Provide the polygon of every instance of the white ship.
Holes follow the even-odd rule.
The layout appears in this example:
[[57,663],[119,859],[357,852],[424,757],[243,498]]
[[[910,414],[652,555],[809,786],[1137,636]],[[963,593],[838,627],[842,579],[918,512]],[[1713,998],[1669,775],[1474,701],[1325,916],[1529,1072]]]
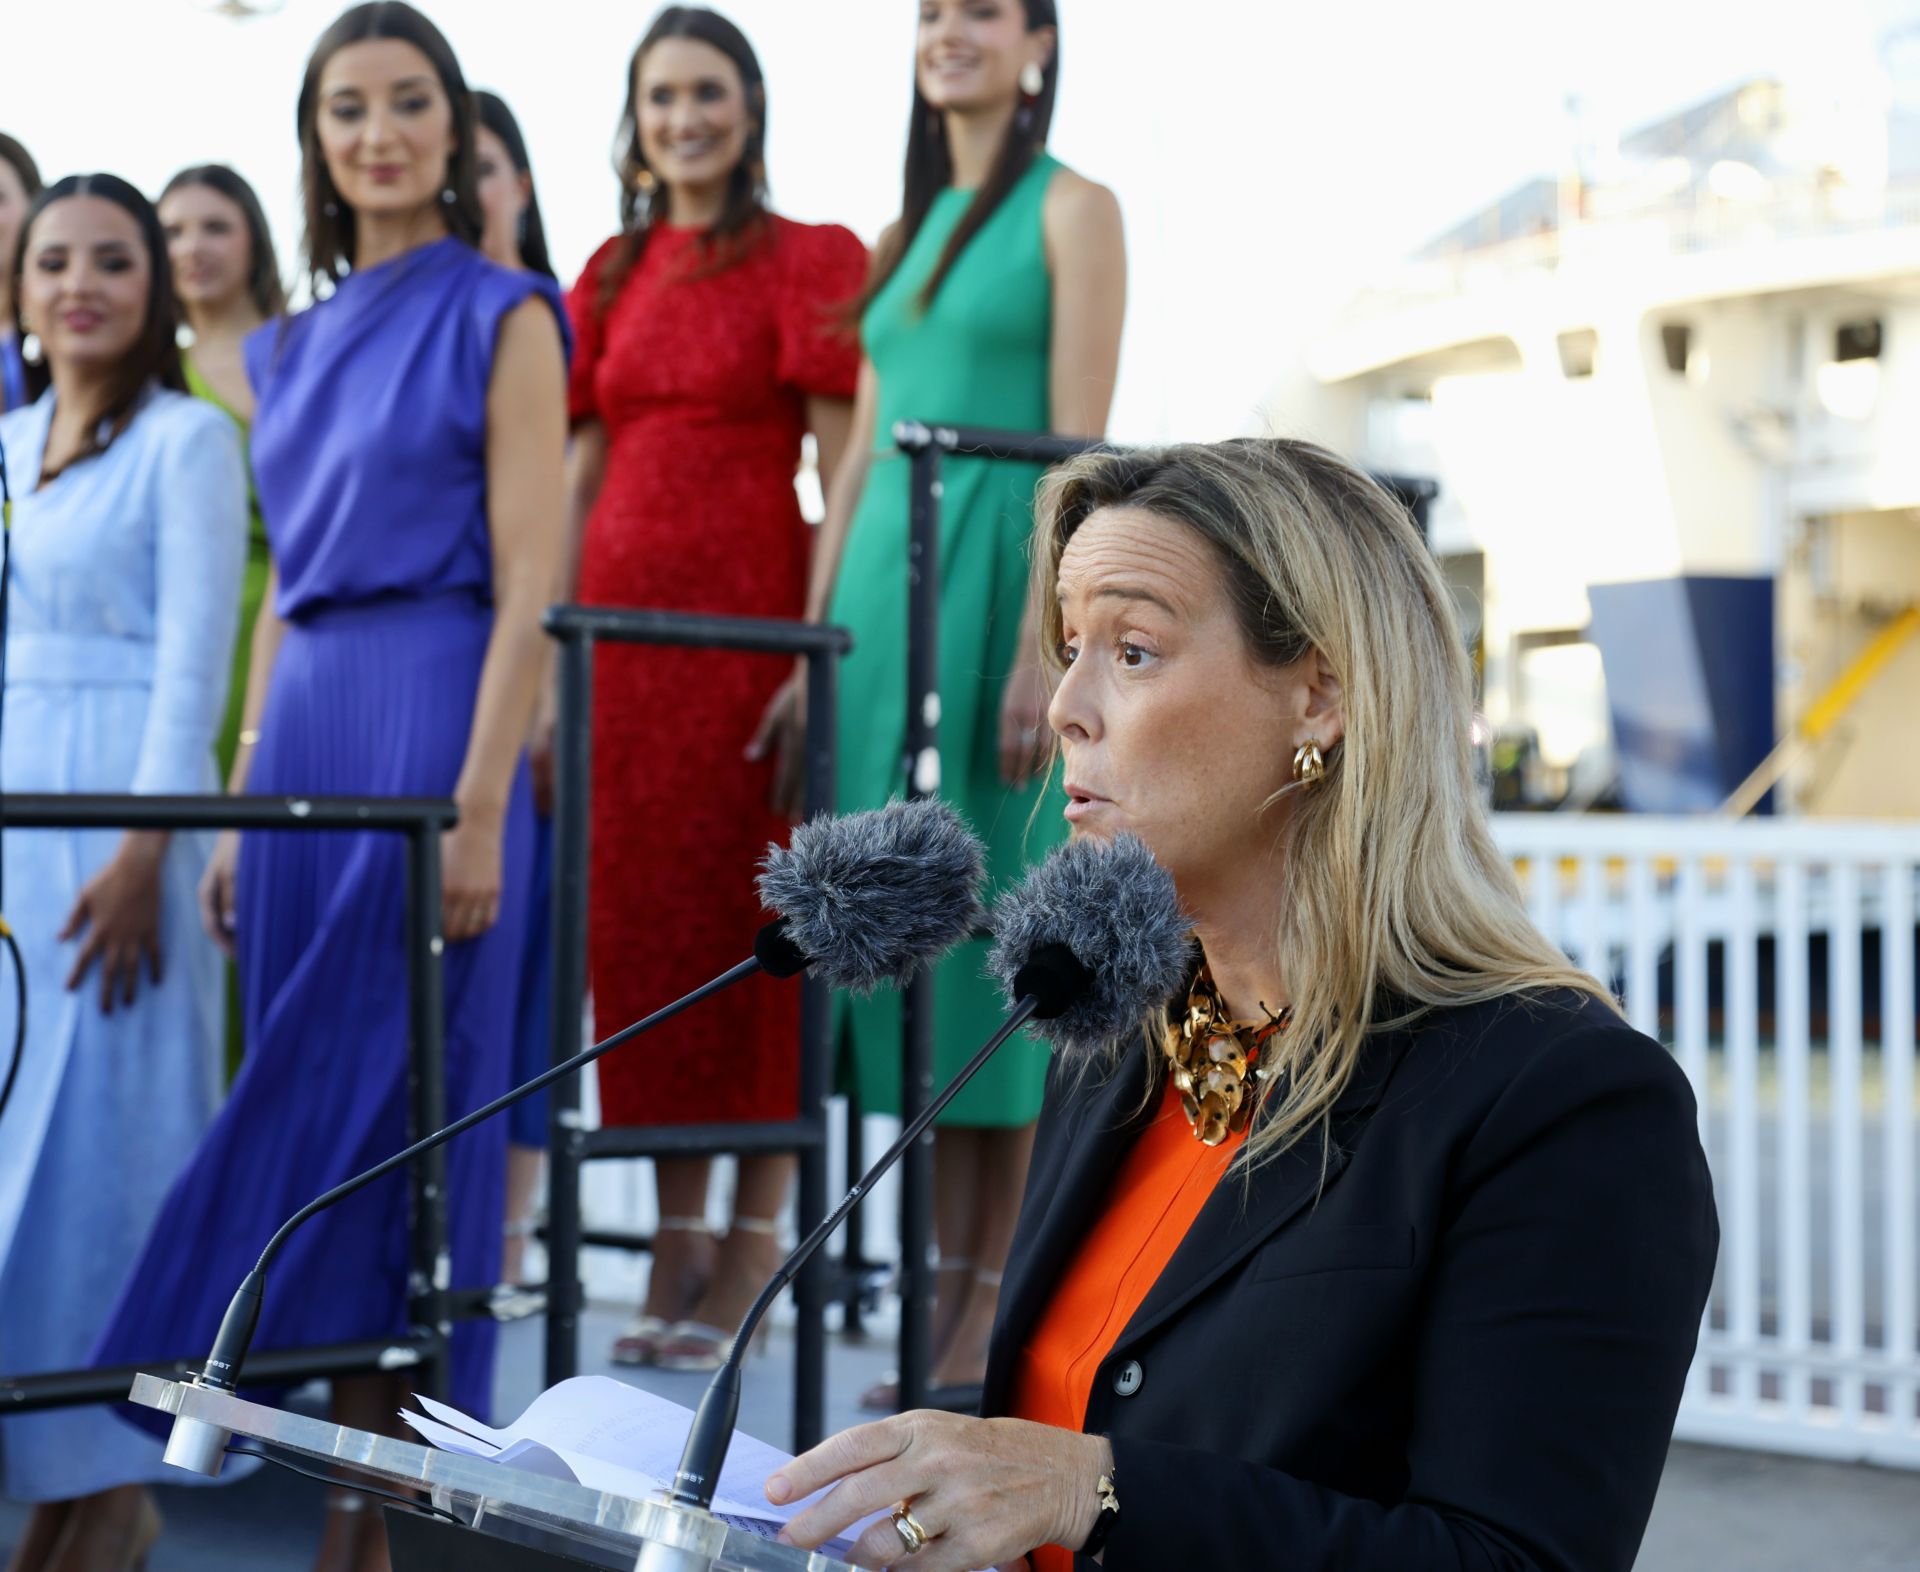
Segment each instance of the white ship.
[[1565,172],[1520,187],[1431,244],[1353,300],[1311,348],[1312,429],[1375,469],[1437,479],[1428,535],[1458,593],[1480,663],[1503,805],[1877,816],[1920,812],[1920,613],[1920,216],[1920,104],[1881,70],[1859,85],[1814,91],[1761,79],[1613,139],[1580,134]]

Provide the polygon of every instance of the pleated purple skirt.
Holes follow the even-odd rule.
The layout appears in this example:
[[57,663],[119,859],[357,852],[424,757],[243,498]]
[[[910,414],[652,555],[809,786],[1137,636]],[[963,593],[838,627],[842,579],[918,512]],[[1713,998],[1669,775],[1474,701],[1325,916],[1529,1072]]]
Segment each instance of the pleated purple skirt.
[[[235,906],[248,1053],[225,1107],[168,1199],[94,1354],[99,1365],[204,1356],[231,1295],[279,1224],[316,1195],[405,1145],[409,1137],[404,841],[394,834],[272,831],[243,838]],[[492,613],[463,595],[334,609],[289,626],[277,658],[248,788],[270,795],[450,796],[463,763]],[[404,1173],[388,1177],[309,1221],[293,1236],[270,1273],[255,1349],[280,1349],[395,1336],[407,1327],[409,1197]],[[520,766],[508,815],[500,919],[485,935],[445,950],[447,1105],[451,1119],[505,1091],[518,1003],[534,823],[525,764]],[[507,1125],[502,1116],[456,1138],[448,1148],[453,1287],[488,1286],[498,1281]],[[453,1402],[475,1415],[489,1408],[494,1338],[491,1322],[462,1322],[453,1336]]]

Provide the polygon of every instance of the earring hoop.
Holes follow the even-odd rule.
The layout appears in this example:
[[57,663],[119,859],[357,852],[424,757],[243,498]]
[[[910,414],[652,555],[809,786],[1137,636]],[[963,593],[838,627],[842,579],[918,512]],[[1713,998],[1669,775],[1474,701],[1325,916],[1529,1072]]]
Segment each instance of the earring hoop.
[[1292,771],[1294,782],[1306,786],[1311,786],[1322,780],[1327,772],[1323,753],[1317,741],[1310,739],[1297,749],[1293,762]]

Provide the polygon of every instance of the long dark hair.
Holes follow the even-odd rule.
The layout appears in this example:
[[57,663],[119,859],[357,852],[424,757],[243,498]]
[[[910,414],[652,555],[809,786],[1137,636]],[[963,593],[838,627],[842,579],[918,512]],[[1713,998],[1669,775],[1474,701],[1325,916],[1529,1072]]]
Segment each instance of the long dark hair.
[[[131,421],[140,397],[152,381],[175,391],[186,391],[176,338],[179,319],[165,237],[155,208],[135,186],[109,173],[66,176],[37,195],[22,227],[12,267],[14,331],[22,335],[21,290],[25,260],[33,227],[48,208],[66,199],[91,196],[111,202],[133,217],[147,251],[150,279],[145,319],[139,337],[115,369],[102,415],[69,465],[105,450]],[[25,366],[28,400],[37,400],[51,383],[50,368],[43,362]]]
[[286,296],[267,219],[252,185],[230,167],[220,164],[206,164],[185,168],[171,178],[161,192],[156,208],[177,191],[198,187],[210,190],[230,201],[241,212],[249,234],[248,294],[256,309],[265,317],[279,316],[286,308]]
[[652,225],[663,218],[667,194],[646,162],[639,125],[637,75],[648,52],[665,39],[686,38],[706,44],[726,55],[738,70],[752,124],[740,160],[731,173],[722,214],[703,239],[705,269],[721,269],[743,256],[764,233],[769,197],[764,155],[768,109],[764,73],[746,36],[733,22],[707,8],[675,5],[660,11],[635,49],[629,65],[626,103],[616,132],[614,162],[620,181],[620,243],[601,271],[597,304],[604,313],[644,252]]
[[[962,252],[1045,149],[1056,101],[1060,59],[1058,8],[1054,0],[1022,0],[1029,33],[1045,28],[1055,29],[1055,44],[1044,66],[1041,92],[1020,105],[990,169],[951,236],[920,295],[921,308],[929,307]],[[906,152],[902,212],[889,240],[877,250],[867,287],[848,309],[856,318],[870,305],[899,268],[939,194],[953,183],[953,166],[944,119],[919,90],[917,65]]]
[[317,295],[322,284],[334,285],[352,265],[357,229],[355,213],[339,196],[328,172],[317,129],[319,80],[326,65],[339,50],[356,43],[377,40],[401,40],[419,49],[433,65],[450,105],[455,141],[445,184],[453,199],[441,207],[450,233],[477,249],[484,224],[477,191],[476,112],[473,99],[452,49],[436,25],[403,0],[374,0],[348,9],[321,35],[307,64],[297,104],[297,129],[301,149],[306,269]]
[[533,181],[526,144],[516,119],[503,99],[493,92],[482,90],[474,94],[479,124],[500,140],[507,152],[515,173],[529,178],[528,203],[522,213],[517,247],[523,267],[551,278],[557,278],[551,262],[535,185]]
[[41,193],[44,184],[36,162],[23,144],[10,135],[0,131],[0,158],[13,168],[23,187],[26,198],[30,202]]

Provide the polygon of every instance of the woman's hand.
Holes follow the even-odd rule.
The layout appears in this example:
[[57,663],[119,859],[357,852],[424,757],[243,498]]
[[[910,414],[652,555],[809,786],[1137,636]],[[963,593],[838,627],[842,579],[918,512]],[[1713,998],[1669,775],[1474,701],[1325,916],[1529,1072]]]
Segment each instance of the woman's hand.
[[780,1537],[785,1542],[815,1549],[862,1518],[905,1502],[929,1540],[910,1556],[889,1517],[874,1524],[861,1535],[850,1558],[860,1568],[911,1567],[913,1572],[960,1572],[1018,1562],[1035,1546],[1059,1543],[1076,1549],[1091,1534],[1099,1504],[1097,1481],[1113,1464],[1106,1439],[1014,1419],[978,1419],[925,1409],[849,1429],[795,1459],[766,1481],[768,1499],[782,1505],[839,1481],[828,1495],[794,1517]]
[[235,954],[236,910],[235,893],[239,840],[238,831],[228,830],[219,833],[198,887],[198,900],[204,929],[219,949],[230,958]]
[[1008,786],[1019,786],[1044,771],[1052,747],[1047,715],[1050,699],[1045,676],[1036,660],[1027,660],[1016,667],[1006,683],[1001,707],[999,733],[999,756],[1001,777]]
[[154,984],[161,980],[161,957],[158,942],[161,868],[169,838],[167,832],[129,831],[111,860],[83,886],[57,938],[63,942],[85,934],[66,984],[68,991],[77,990],[96,958],[100,963],[100,1006],[103,1014],[112,1014],[116,999],[129,1007],[135,1002],[141,958],[146,957]]
[[806,730],[806,676],[804,662],[797,662],[793,673],[772,696],[744,753],[747,760],[757,762],[772,753],[774,760],[773,782],[768,796],[771,811],[797,824],[804,813],[804,789]]
[[484,933],[497,920],[503,877],[504,812],[461,804],[460,822],[442,837],[443,886],[442,891],[444,935],[449,942],[463,941]]

